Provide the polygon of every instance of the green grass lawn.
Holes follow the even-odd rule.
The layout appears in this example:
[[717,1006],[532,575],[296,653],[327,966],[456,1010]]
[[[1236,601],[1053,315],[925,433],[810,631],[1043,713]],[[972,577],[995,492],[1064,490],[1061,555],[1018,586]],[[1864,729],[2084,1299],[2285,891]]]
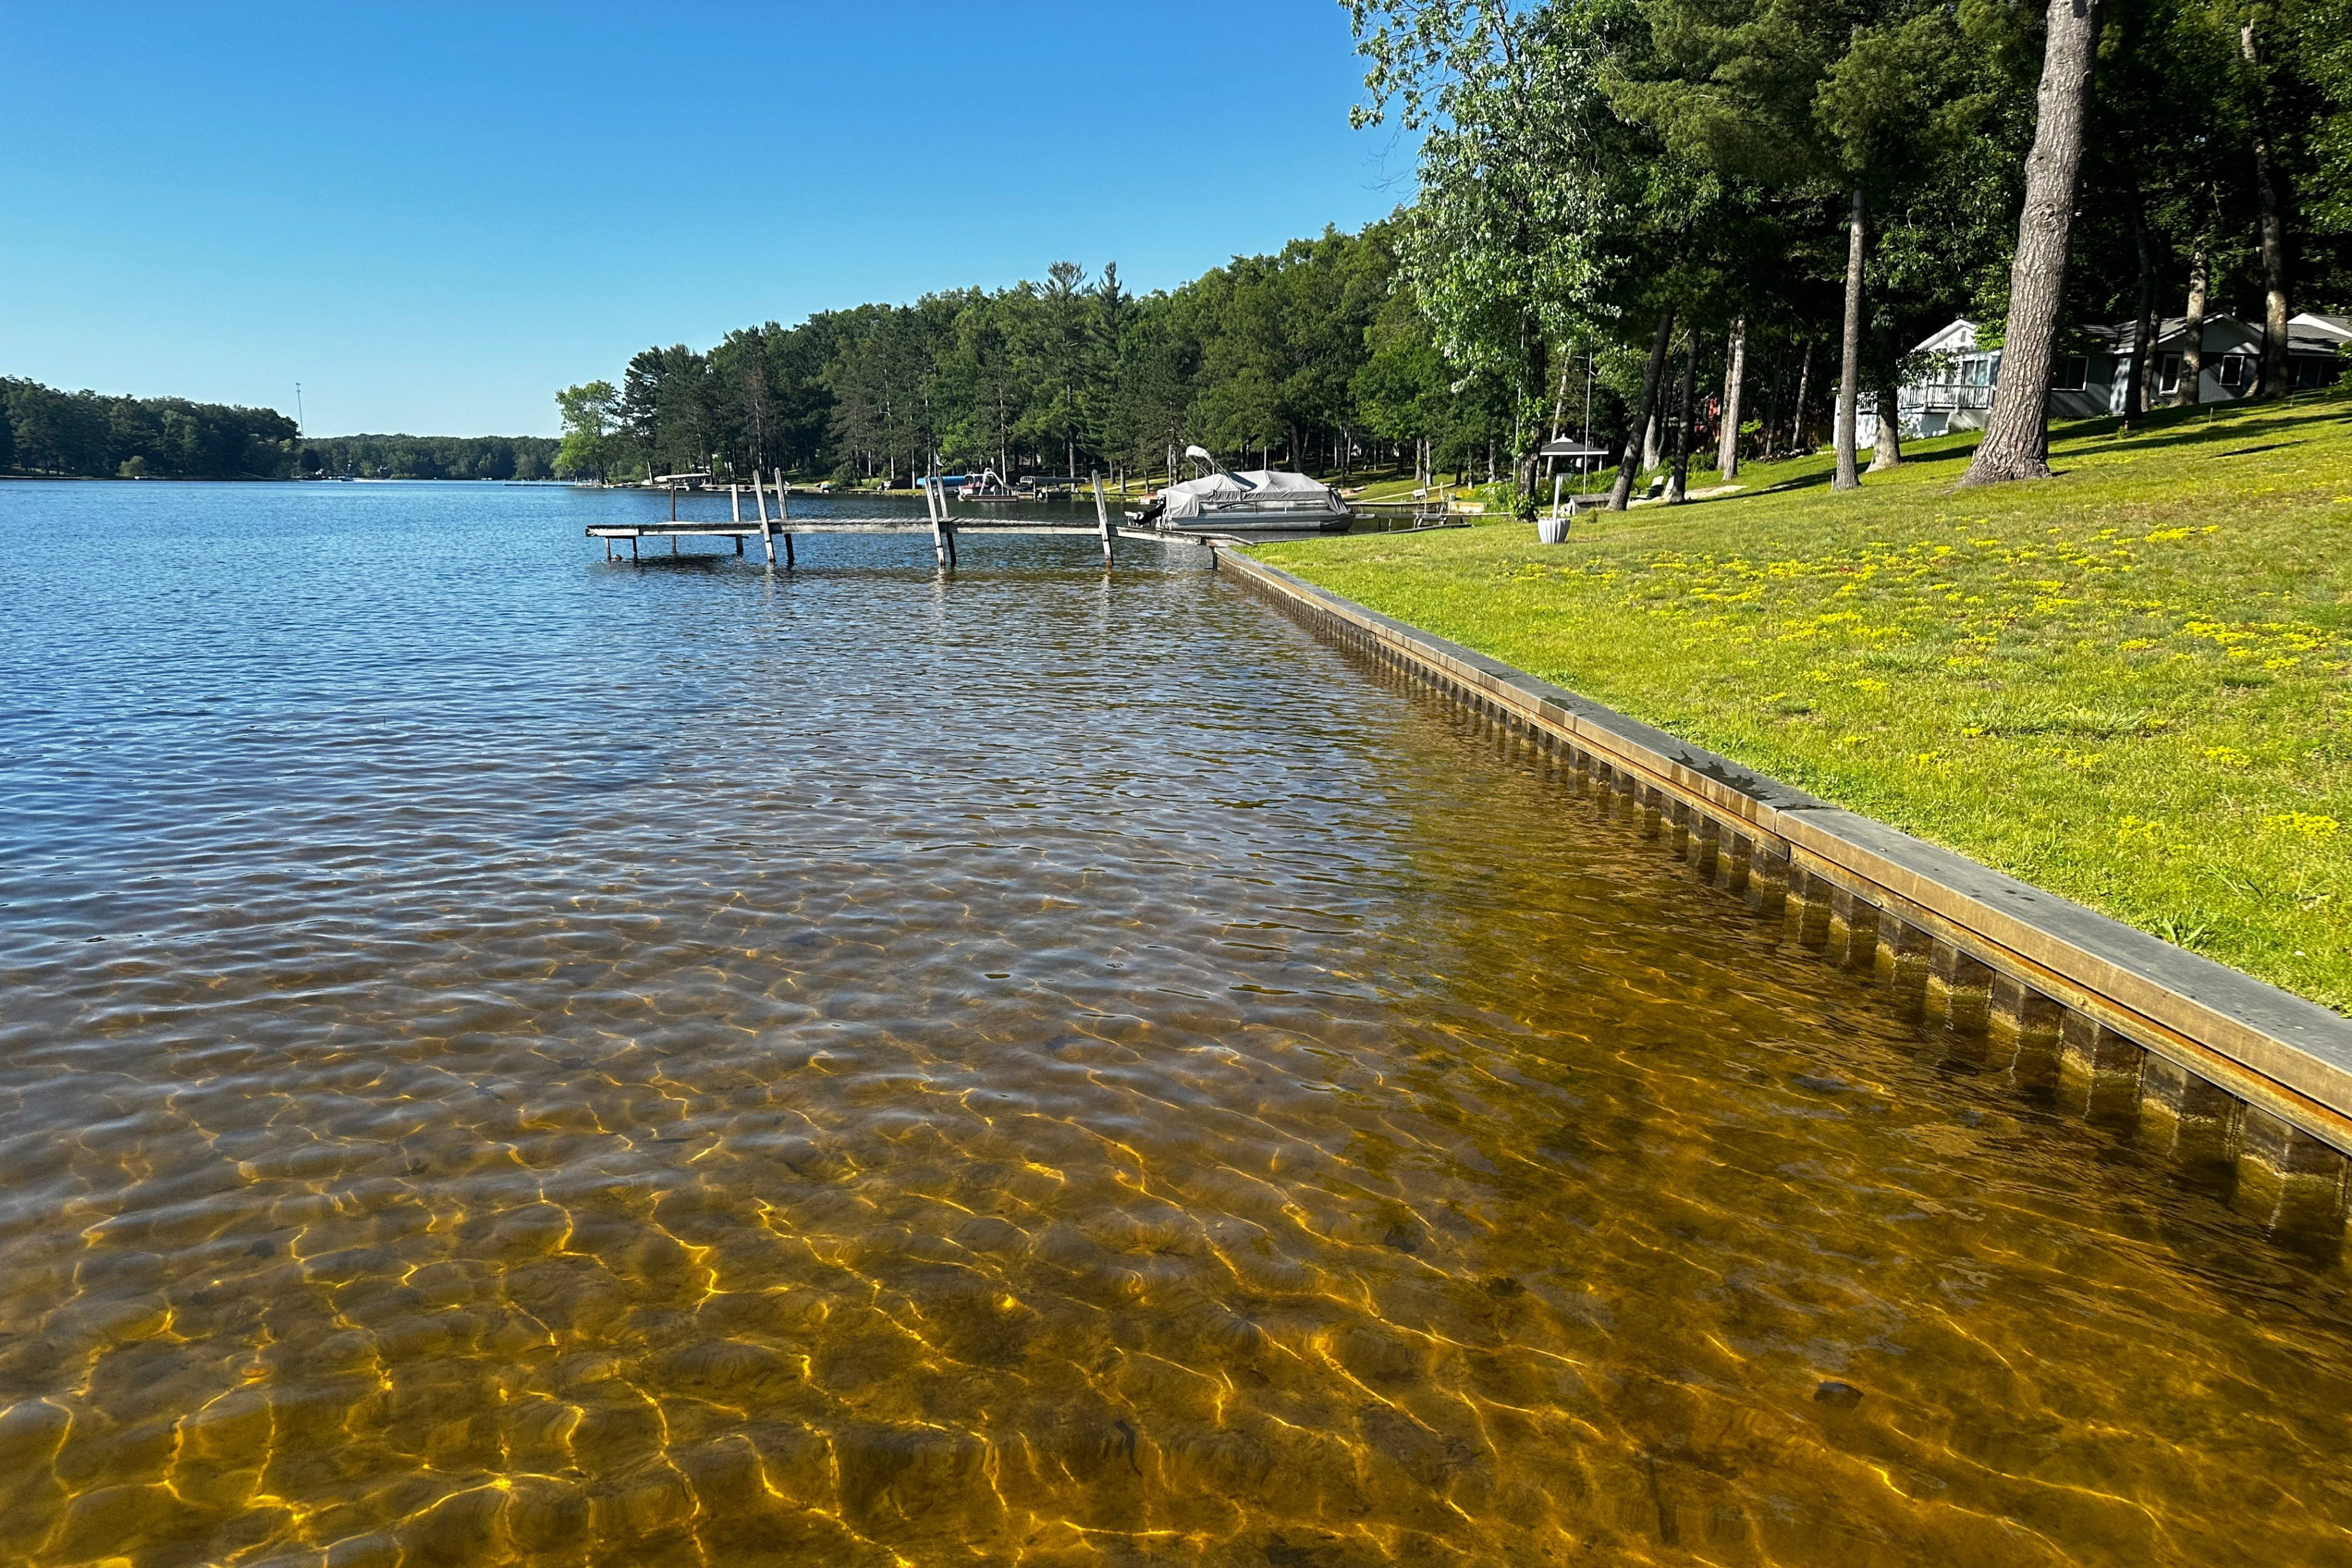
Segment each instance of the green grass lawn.
[[1830,490],[1827,456],[1746,470],[1737,495],[1577,521],[1569,544],[1546,548],[1517,521],[1407,536],[1356,536],[1261,547],[1262,557],[1347,596],[1544,677],[1779,777],[2345,1011],[2352,1008],[2352,397],[2326,393],[2256,409],[2168,411],[2125,433],[2109,419],[2059,430],[2052,481],[1957,491],[1974,437],[1914,444],[1907,465],[1844,495]]

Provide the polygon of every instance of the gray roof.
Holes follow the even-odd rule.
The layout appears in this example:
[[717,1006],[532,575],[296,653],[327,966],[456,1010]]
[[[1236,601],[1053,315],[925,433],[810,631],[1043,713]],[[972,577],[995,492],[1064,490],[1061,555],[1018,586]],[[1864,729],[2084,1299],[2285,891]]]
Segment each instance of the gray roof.
[[[2352,318],[2315,315],[2290,321],[2288,339],[2290,353],[2333,353],[2344,336],[2352,336]],[[2264,325],[2221,313],[2205,317],[2206,342],[2209,351],[2239,345],[2258,346],[2264,336]],[[2118,323],[2084,325],[2081,331],[2115,353],[2129,353],[2137,324],[2126,320]],[[2155,323],[2154,343],[2159,352],[2178,352],[2187,335],[2188,324],[2184,316],[2159,317]]]

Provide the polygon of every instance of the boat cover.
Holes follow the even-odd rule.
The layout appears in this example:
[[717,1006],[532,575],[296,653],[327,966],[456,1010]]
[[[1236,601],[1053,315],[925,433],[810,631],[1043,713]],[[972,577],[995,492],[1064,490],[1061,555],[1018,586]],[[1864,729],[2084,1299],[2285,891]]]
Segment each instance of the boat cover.
[[1307,510],[1304,503],[1316,502],[1334,512],[1343,510],[1327,484],[1307,476],[1289,471],[1265,469],[1219,473],[1167,487],[1164,521],[1171,523],[1198,517],[1221,506],[1251,500],[1276,500]]

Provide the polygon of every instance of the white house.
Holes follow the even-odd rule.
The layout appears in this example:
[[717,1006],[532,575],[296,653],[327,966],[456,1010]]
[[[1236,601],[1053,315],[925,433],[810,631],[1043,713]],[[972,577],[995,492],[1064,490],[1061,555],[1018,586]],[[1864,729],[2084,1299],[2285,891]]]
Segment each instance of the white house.
[[[1975,323],[1959,319],[1916,345],[1909,359],[1916,367],[1897,390],[1903,432],[1916,437],[1983,427],[1998,380],[2001,352],[1978,348]],[[2059,355],[2053,367],[2049,413],[2058,418],[2095,417],[2122,413],[2131,374],[2134,323],[2083,329],[2084,352]],[[2208,316],[2203,324],[2204,363],[2196,402],[2217,403],[2242,399],[2256,382],[2263,328],[2229,316]],[[2352,318],[2302,313],[2289,322],[2290,384],[2298,391],[2333,384],[2352,359]],[[2180,317],[2160,321],[2150,349],[2156,367],[2156,401],[2170,403],[2183,373],[2188,323]],[[1857,443],[1874,445],[1877,419],[1866,408],[1858,418]]]

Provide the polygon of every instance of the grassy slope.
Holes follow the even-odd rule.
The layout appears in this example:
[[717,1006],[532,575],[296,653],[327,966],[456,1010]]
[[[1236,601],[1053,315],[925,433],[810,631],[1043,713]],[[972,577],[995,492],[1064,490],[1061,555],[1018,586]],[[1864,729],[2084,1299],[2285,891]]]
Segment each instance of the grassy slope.
[[1522,523],[1401,537],[1362,536],[1263,547],[1265,558],[1350,597],[1589,695],[1747,763],[2333,1005],[2352,1005],[2352,398],[2326,394],[2254,411],[2168,413],[2128,434],[2100,421],[2059,431],[2052,482],[1956,491],[1973,437],[1916,444],[1911,463],[1849,495],[1830,491],[1826,458],[1748,470],[1735,496],[1578,522],[1569,546],[1543,548]]

